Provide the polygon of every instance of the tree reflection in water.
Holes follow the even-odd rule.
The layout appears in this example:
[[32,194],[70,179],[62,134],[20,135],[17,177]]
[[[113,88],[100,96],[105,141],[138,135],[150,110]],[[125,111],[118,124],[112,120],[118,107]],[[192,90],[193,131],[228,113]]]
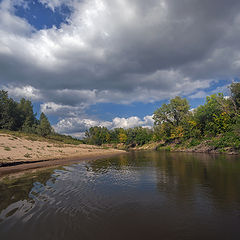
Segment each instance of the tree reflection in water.
[[0,182],[0,239],[7,239],[101,239],[200,239],[239,239],[240,189],[240,162],[238,156],[143,151],[130,153],[86,163],[83,162],[59,169],[49,169],[25,175],[19,178],[10,178]]

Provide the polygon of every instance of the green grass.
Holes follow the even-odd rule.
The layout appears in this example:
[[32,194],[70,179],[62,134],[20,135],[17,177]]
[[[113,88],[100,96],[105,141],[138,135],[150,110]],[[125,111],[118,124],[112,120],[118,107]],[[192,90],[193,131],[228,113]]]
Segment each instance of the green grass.
[[26,146],[23,147],[26,148],[28,150],[32,151],[32,148],[30,148]]
[[7,146],[5,146],[4,149],[6,151],[11,151],[11,148]]
[[105,150],[110,148],[107,146],[103,146],[102,149],[106,149]]
[[160,145],[155,149],[158,151],[171,151],[172,150],[170,146],[165,146],[161,144],[162,145]]
[[24,138],[31,141],[39,141],[53,143],[66,144],[70,144],[77,145],[85,143],[81,140],[74,138],[73,137],[59,134],[56,133],[45,137],[35,134],[31,133],[27,133],[19,131],[11,131],[4,129],[0,129],[0,134],[7,134],[11,135],[11,140],[19,138]]
[[31,158],[31,154],[27,153],[24,155],[24,157],[29,158]]
[[157,150],[161,150],[170,151],[175,149],[176,150],[180,148],[185,149],[193,148],[197,146],[203,145],[211,147],[214,150],[221,153],[232,152],[240,152],[240,136],[238,133],[234,132],[226,132],[226,133],[219,135],[215,137],[205,137],[201,139],[191,138],[193,139],[182,140],[179,144],[173,145],[169,145],[172,143],[168,143],[160,144],[157,148]]
[[199,145],[200,143],[201,145],[201,140],[193,138],[193,139],[190,140],[190,141],[187,145],[188,148],[194,147]]
[[208,141],[208,145],[224,151],[225,148],[231,148],[238,151],[240,150],[240,136],[234,132],[228,132],[222,135],[218,135],[220,136],[213,138]]

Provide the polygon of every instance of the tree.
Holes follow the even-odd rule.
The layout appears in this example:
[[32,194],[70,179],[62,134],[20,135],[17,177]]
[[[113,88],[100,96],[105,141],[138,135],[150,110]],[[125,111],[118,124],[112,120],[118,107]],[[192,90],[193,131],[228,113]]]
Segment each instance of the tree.
[[18,108],[20,112],[19,120],[21,127],[24,132],[32,132],[32,129],[33,125],[37,123],[36,116],[33,111],[33,107],[31,101],[23,98],[20,101],[19,105],[18,103]]
[[195,110],[194,115],[194,121],[196,121],[197,125],[201,132],[201,136],[206,134],[215,136],[217,134],[227,131],[231,123],[231,119],[227,112],[226,112],[220,103],[223,103],[227,101],[222,94],[218,93],[220,94],[214,94],[210,96],[207,96],[205,104],[200,106]]
[[175,126],[179,126],[184,119],[187,115],[189,111],[190,107],[188,102],[187,99],[182,99],[182,98],[178,96],[173,99],[171,99],[169,104],[163,104],[162,107],[161,107],[154,112],[154,114],[153,118],[155,121],[155,125],[157,125],[161,124],[165,122],[169,123]]
[[118,136],[120,143],[126,143],[127,139],[127,135],[123,132],[119,133],[119,136]]
[[239,115],[240,109],[240,83],[232,83],[229,88],[230,88],[231,94],[231,98],[230,98],[233,104],[234,110],[235,110],[235,114]]
[[0,93],[0,128],[4,129],[13,130],[17,130],[17,119],[18,113],[17,108],[17,104],[13,99],[8,97],[8,95],[7,91],[1,90]]
[[37,128],[37,131],[39,135],[46,137],[46,136],[51,134],[52,132],[53,131],[51,126],[45,114],[43,113],[41,113],[40,118],[40,122]]
[[111,138],[111,142],[115,143],[119,143],[119,134],[124,131],[123,130],[122,128],[116,128],[110,131]]
[[90,144],[101,145],[105,143],[109,143],[111,138],[111,136],[108,129],[106,127],[102,127],[94,126],[95,127],[91,127],[88,131],[85,131],[85,141],[89,143]]
[[189,110],[190,108],[189,104],[187,100],[188,99],[182,99],[182,98],[178,96],[173,99],[171,99],[169,104],[164,104],[158,109],[154,112],[153,120],[154,119],[155,120],[154,125],[155,123],[155,139],[162,140],[160,139],[167,140],[176,138],[180,138],[184,136],[183,127],[184,124],[185,126],[188,118],[189,118],[190,114]]
[[141,127],[136,127],[135,130],[137,134],[136,135],[136,141],[137,145],[141,146],[151,141],[153,136],[153,132],[150,129]]
[[33,106],[30,100],[25,100],[27,99],[22,98],[19,103],[8,97],[8,92],[0,89],[0,129],[6,129],[16,131],[22,131],[30,133],[36,133],[45,136],[51,134],[53,130],[47,118],[43,112],[40,117],[40,121],[36,119],[36,115],[33,111]]

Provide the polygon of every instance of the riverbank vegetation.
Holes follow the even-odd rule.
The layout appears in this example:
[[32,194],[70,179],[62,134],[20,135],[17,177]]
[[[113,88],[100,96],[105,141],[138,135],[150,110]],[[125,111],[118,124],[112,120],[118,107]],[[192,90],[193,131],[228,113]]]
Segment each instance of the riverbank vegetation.
[[92,127],[85,132],[85,137],[83,141],[67,136],[55,133],[48,120],[45,114],[41,112],[40,119],[36,118],[31,101],[22,98],[19,103],[8,97],[8,92],[0,90],[0,132],[7,133],[18,136],[25,136],[32,140],[48,139],[50,141],[55,141],[72,144],[76,144],[85,143],[95,145],[102,145],[124,149],[131,148],[149,149],[149,148],[169,150],[207,152],[231,152],[235,153],[240,151],[240,83],[232,83],[229,87],[230,92],[229,96],[225,96],[221,93],[216,94],[206,97],[206,102],[195,109],[191,109],[187,99],[178,96],[170,100],[169,104],[164,104],[154,112],[153,117],[154,121],[154,125],[152,129],[140,127],[125,129],[121,128],[109,129],[99,126]]
[[206,102],[195,109],[191,109],[187,99],[178,96],[170,100],[169,104],[164,104],[154,112],[153,116],[154,122],[154,127],[150,129],[139,127],[128,129],[119,128],[110,130],[104,127],[91,127],[85,134],[87,143],[100,145],[104,144],[123,145],[127,147],[140,147],[147,143],[158,142],[158,149],[177,150],[183,151],[189,149],[201,152],[239,152],[240,148],[240,83],[233,83],[229,86],[230,96],[225,96],[221,93],[211,95],[206,98]]

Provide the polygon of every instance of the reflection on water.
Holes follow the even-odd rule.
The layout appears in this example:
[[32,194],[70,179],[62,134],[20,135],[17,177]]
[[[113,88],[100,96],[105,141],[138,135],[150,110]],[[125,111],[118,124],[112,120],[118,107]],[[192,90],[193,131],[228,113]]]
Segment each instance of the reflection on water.
[[62,168],[41,171],[14,179],[7,179],[0,182],[0,239],[116,239],[225,239],[240,239],[240,158],[235,156],[178,153],[158,152],[132,152],[128,154],[87,163],[76,164]]

